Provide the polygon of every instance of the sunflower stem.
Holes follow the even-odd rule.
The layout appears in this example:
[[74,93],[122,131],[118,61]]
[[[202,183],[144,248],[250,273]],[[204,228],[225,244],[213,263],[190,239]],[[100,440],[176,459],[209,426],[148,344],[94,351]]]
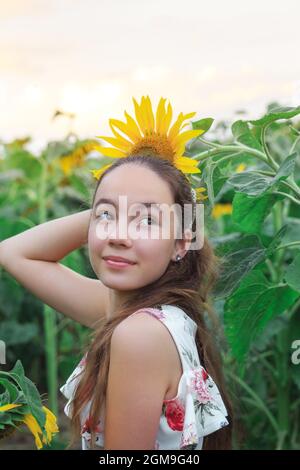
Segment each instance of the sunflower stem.
[[[58,380],[57,382],[57,365],[56,342],[56,312],[49,306],[43,303],[44,330],[46,357],[47,375],[47,379],[49,402],[50,407],[55,416],[58,412],[57,393]],[[41,159],[42,167],[42,171],[39,188],[39,223],[41,224],[47,221],[46,197],[47,189],[47,161],[42,157]]]

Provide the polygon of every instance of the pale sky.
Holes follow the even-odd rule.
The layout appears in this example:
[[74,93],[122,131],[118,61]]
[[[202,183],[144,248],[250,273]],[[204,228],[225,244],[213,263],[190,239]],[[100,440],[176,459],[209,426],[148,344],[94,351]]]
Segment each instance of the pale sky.
[[134,117],[132,95],[139,101],[142,95],[150,95],[155,110],[161,96],[171,101],[175,119],[180,112],[198,112],[193,120],[209,117],[219,120],[236,118],[236,111],[244,108],[247,112],[245,118],[259,118],[264,111],[266,104],[276,100],[282,105],[295,106],[300,105],[300,85],[299,36],[300,4],[298,0],[252,0],[248,2],[236,0],[184,0],[33,0],[0,0],[0,139],[7,140],[31,135],[38,146],[49,140],[63,138],[69,129],[69,121],[65,118],[51,119],[55,109],[77,113],[72,129],[82,137],[94,137],[98,135],[112,135],[108,123],[109,118],[125,120],[124,109]]

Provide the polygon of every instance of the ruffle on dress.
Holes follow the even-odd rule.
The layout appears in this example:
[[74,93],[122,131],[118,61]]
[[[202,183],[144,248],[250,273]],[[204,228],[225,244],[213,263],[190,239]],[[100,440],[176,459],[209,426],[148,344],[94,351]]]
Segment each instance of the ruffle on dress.
[[175,398],[168,400],[164,400],[163,409],[163,414],[165,417],[169,428],[174,431],[181,432],[179,447],[181,449],[195,449],[203,437],[214,432],[223,427],[229,424],[226,417],[228,413],[217,386],[211,377],[204,368],[202,366],[185,371],[181,378],[178,389],[178,393]]
[[72,401],[75,394],[75,389],[78,383],[79,377],[83,370],[85,365],[86,359],[86,353],[68,378],[65,383],[60,389],[61,393],[66,397],[68,401],[65,406],[64,409],[65,414],[70,418],[71,418],[72,414]]

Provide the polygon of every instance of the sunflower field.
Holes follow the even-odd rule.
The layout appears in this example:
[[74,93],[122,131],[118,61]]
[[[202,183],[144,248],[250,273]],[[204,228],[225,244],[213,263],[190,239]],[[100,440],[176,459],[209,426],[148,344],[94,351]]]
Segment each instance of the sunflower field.
[[[214,307],[221,321],[227,344],[222,353],[226,378],[237,403],[236,412],[240,430],[234,441],[235,449],[300,449],[300,147],[300,107],[284,107],[271,102],[263,115],[252,120],[243,120],[241,116],[233,122],[221,121],[217,123],[210,117],[192,121],[188,144],[184,143],[185,153],[200,171],[191,175],[191,181],[204,205],[206,234],[223,262],[221,274],[213,290]],[[91,172],[110,166],[112,155],[104,152],[97,139],[82,139],[70,132],[64,140],[48,142],[38,156],[27,149],[32,139],[28,137],[8,142],[0,141],[0,241],[49,220],[90,208],[95,182]],[[81,353],[89,332],[87,328],[64,316],[36,298],[0,267],[0,339],[5,346],[6,362],[0,363],[0,413],[10,395],[25,404],[25,389],[17,390],[18,376],[31,383],[41,422],[45,423],[45,416],[40,415],[41,405],[35,386],[49,409],[57,416],[58,426],[62,425],[64,400],[59,389],[81,358]],[[83,246],[62,259],[61,263],[83,275],[96,277],[89,263],[87,247]],[[68,431],[56,433],[47,448],[65,449],[68,443]],[[17,431],[0,441],[0,447],[24,448]],[[8,373],[15,366],[12,376],[16,385],[8,384]]]

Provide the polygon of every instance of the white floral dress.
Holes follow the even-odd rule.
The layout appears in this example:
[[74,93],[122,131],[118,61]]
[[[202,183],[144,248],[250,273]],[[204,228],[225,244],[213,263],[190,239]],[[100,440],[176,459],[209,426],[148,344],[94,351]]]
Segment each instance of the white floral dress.
[[[157,308],[145,308],[135,311],[132,315],[141,312],[146,312],[158,319],[167,327],[174,340],[179,352],[182,365],[183,373],[179,382],[176,397],[163,401],[159,426],[155,442],[155,449],[161,449],[198,450],[202,449],[204,436],[212,433],[229,424],[226,418],[228,414],[216,384],[200,363],[198,352],[195,341],[197,325],[180,307],[164,304]],[[72,399],[78,378],[77,377],[84,367],[85,363],[85,355],[60,390],[68,400],[63,412],[71,418],[71,411]],[[90,403],[88,403],[81,417],[81,423],[82,449],[90,449],[89,414]],[[96,446],[103,448],[104,444],[104,410],[102,410],[96,431]]]

